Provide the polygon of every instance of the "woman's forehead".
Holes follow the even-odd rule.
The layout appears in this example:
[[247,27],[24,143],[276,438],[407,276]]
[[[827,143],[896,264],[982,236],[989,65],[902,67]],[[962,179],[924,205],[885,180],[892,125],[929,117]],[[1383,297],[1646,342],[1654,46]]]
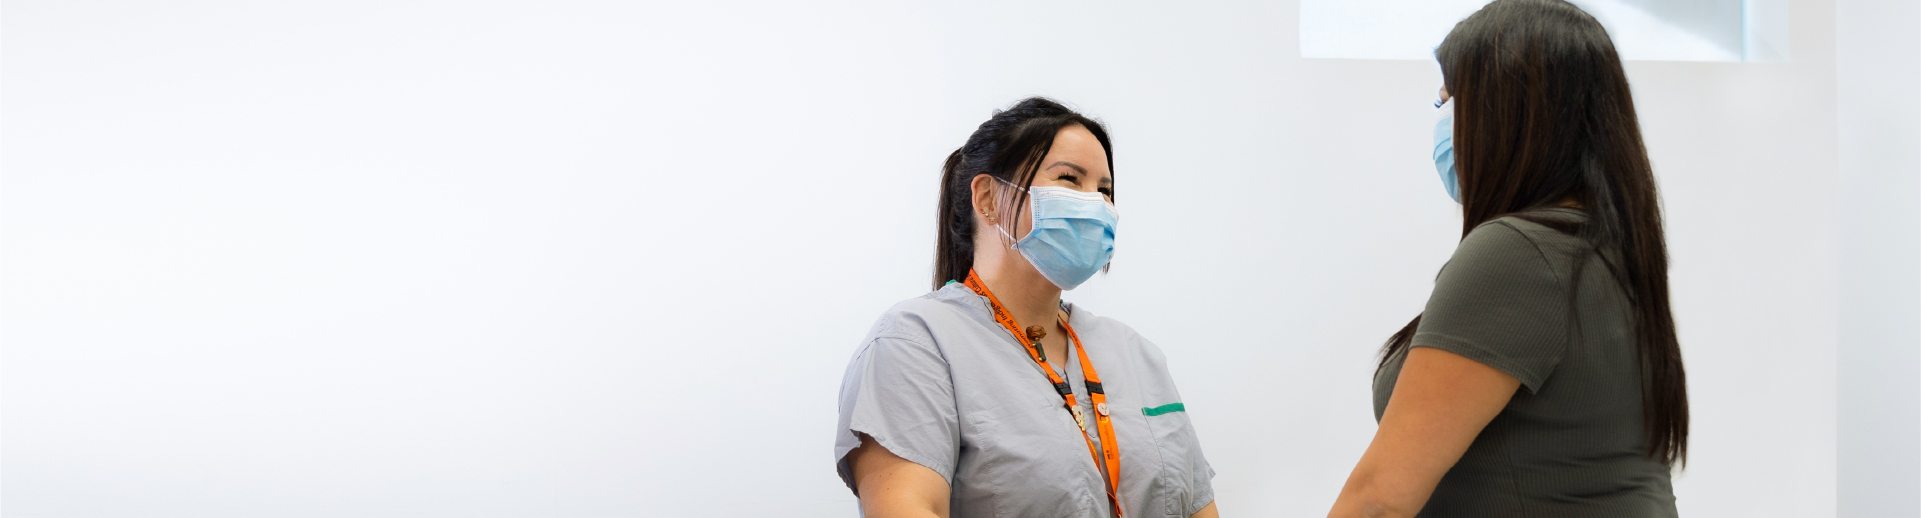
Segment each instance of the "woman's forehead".
[[1109,173],[1108,169],[1106,149],[1092,133],[1079,125],[1070,125],[1062,128],[1055,138],[1053,145],[1043,163],[1043,169],[1052,169],[1058,167],[1068,167],[1083,175],[1100,175],[1105,176]]

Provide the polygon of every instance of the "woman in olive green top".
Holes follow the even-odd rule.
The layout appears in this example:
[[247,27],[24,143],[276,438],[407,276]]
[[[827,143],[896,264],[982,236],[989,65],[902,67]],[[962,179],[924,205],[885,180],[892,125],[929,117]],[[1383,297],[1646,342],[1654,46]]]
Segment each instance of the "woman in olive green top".
[[1436,51],[1444,76],[1435,151],[1436,164],[1450,195],[1463,205],[1463,240],[1440,274],[1423,314],[1388,340],[1374,383],[1378,431],[1342,491],[1329,517],[1675,517],[1670,473],[1686,454],[1688,413],[1684,374],[1668,300],[1666,256],[1658,198],[1624,74],[1608,36],[1594,18],[1561,0],[1496,0],[1458,24]]

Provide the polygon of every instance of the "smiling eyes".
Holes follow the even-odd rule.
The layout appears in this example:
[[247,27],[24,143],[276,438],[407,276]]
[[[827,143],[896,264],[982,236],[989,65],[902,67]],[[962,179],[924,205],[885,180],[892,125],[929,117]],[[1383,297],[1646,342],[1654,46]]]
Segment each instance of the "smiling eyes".
[[[1080,182],[1080,173],[1072,171],[1061,173],[1057,178],[1058,181],[1066,182],[1078,185]],[[1113,189],[1104,185],[1096,190],[1111,201],[1113,197]]]

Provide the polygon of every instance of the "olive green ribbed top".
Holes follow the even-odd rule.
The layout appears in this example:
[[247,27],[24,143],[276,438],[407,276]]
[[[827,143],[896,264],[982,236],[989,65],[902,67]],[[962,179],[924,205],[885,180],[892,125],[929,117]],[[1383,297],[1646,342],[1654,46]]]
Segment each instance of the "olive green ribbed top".
[[[1431,347],[1459,354],[1512,375],[1523,385],[1439,483],[1420,517],[1617,517],[1656,518],[1677,516],[1669,469],[1645,454],[1642,388],[1630,306],[1603,261],[1577,238],[1518,218],[1508,217],[1485,223],[1469,233],[1440,274],[1412,342],[1414,347]],[[1405,350],[1388,360],[1374,380],[1374,408],[1377,421],[1385,409],[1406,356]],[[1576,260],[1584,261],[1578,287],[1578,327],[1570,318],[1569,278]],[[1548,218],[1577,220],[1586,216],[1569,208],[1536,213]]]

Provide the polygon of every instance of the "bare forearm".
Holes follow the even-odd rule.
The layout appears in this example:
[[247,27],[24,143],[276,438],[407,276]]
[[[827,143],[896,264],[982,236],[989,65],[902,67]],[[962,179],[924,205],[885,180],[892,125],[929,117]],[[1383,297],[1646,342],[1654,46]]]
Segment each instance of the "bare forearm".
[[1430,494],[1420,491],[1418,495],[1404,489],[1399,491],[1383,487],[1382,481],[1373,475],[1373,470],[1365,458],[1350,477],[1329,514],[1329,518],[1402,518],[1414,516]]
[[1373,441],[1352,472],[1328,517],[1333,518],[1404,518],[1419,513],[1447,471],[1458,461],[1482,429],[1499,413],[1519,387],[1519,381],[1495,369],[1453,353],[1425,347],[1415,347],[1409,353]]

